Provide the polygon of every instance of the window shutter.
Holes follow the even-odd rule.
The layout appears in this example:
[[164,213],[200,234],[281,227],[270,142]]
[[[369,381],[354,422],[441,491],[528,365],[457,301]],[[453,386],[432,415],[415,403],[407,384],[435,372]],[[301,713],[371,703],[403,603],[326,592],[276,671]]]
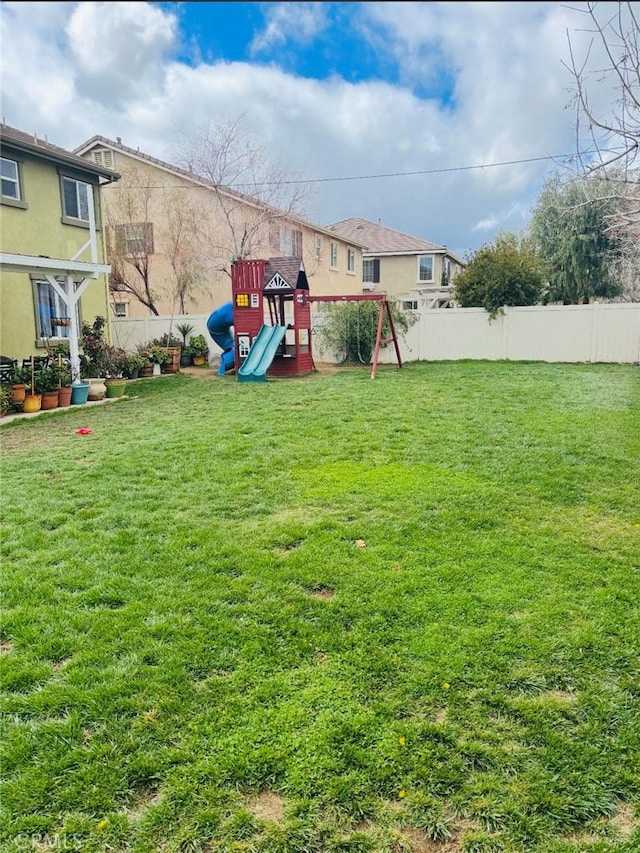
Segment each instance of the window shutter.
[[292,242],[293,246],[293,257],[302,257],[302,230],[293,230],[293,238]]
[[153,223],[146,222],[148,223],[144,223],[144,250],[147,255],[154,254],[153,231]]
[[373,283],[380,283],[380,259],[373,259]]

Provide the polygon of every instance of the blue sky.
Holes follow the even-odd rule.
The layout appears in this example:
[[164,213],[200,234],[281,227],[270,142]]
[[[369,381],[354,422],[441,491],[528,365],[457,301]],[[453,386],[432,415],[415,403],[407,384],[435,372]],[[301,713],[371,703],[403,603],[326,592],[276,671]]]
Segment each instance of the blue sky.
[[214,62],[221,60],[280,66],[293,75],[322,80],[336,76],[352,83],[378,79],[396,85],[408,84],[418,97],[434,97],[444,104],[448,104],[452,96],[452,79],[443,65],[430,77],[403,81],[401,66],[397,59],[378,47],[385,37],[385,30],[362,13],[362,3],[318,3],[296,4],[307,8],[306,28],[297,18],[287,27],[287,4],[239,2],[189,2],[185,3],[155,3],[160,7],[177,15],[185,37],[176,54],[179,60],[194,65],[201,61]]
[[[576,84],[567,68],[570,42],[579,63],[586,57],[590,37],[585,3],[540,2],[208,3],[89,2],[3,2],[0,6],[3,51],[1,112],[7,124],[44,137],[72,151],[97,133],[176,164],[185,138],[196,139],[204,127],[238,121],[243,133],[264,151],[264,161],[279,165],[287,178],[306,181],[303,215],[322,226],[356,215],[446,246],[463,258],[504,230],[523,233],[546,176],[555,171],[575,168],[576,119],[570,104]],[[606,112],[614,102],[613,93],[598,86],[594,75],[590,96],[595,109]],[[596,70],[603,60],[594,49],[587,69]],[[612,4],[597,4],[605,16]]]

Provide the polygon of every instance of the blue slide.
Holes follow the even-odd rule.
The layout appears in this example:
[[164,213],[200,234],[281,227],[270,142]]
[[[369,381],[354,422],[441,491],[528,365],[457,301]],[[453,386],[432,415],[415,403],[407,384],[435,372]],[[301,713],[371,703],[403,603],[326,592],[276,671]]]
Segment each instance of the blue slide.
[[230,329],[234,322],[233,311],[233,303],[230,301],[211,313],[207,321],[207,330],[212,339],[222,350],[218,375],[223,375],[234,368],[234,339]]
[[238,381],[251,382],[266,382],[266,373],[274,358],[278,348],[285,336],[287,327],[278,325],[274,326],[263,325],[253,343],[245,360],[237,373]]

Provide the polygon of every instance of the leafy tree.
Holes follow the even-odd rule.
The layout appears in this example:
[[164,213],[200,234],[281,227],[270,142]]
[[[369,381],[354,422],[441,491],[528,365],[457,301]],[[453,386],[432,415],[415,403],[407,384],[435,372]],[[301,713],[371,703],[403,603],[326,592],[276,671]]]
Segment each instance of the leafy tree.
[[494,244],[486,244],[468,258],[466,269],[455,278],[455,297],[461,307],[483,307],[494,319],[504,306],[523,306],[536,304],[540,301],[543,287],[542,269],[539,260],[527,240],[507,232],[503,232],[497,235]]
[[590,181],[590,194],[586,194],[584,182],[580,178],[562,176],[556,173],[548,178],[544,185],[533,213],[530,227],[531,237],[544,264],[548,285],[546,301],[561,301],[565,304],[588,303],[593,297],[614,298],[622,289],[613,276],[614,265],[619,253],[617,242],[607,231],[607,215],[612,210],[607,185],[602,181],[599,189]]
[[[360,301],[327,303],[323,314],[324,324],[319,330],[320,339],[326,347],[342,355],[344,362],[370,364],[376,339],[380,305],[378,301]],[[418,320],[414,313],[402,308],[397,302],[389,301],[390,309],[397,337],[403,334]],[[385,311],[382,330],[382,339],[389,338],[391,334],[388,318]]]

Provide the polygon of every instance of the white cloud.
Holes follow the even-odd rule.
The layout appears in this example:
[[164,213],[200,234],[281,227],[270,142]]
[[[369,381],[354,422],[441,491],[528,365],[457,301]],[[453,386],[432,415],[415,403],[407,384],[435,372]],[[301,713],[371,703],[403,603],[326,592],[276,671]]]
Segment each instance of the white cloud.
[[327,15],[322,3],[305,3],[288,2],[284,3],[269,3],[267,11],[267,24],[264,31],[255,36],[250,47],[251,54],[255,55],[275,45],[279,45],[291,40],[303,43],[309,42],[316,35],[324,29],[327,24]]
[[[580,52],[586,45],[583,16],[559,2],[509,3],[402,3],[346,4],[361,37],[371,39],[384,60],[398,65],[404,86],[372,81],[353,83],[335,77],[325,80],[307,79],[271,65],[233,62],[200,63],[194,67],[169,58],[181,38],[176,17],[146,3],[5,3],[1,5],[3,53],[1,110],[7,123],[72,150],[94,134],[123,138],[123,143],[171,161],[179,134],[192,134],[206,122],[245,115],[266,149],[296,176],[323,178],[394,174],[398,177],[316,183],[306,214],[321,225],[350,216],[362,216],[450,247],[462,255],[501,229],[521,231],[545,175],[559,167],[553,160],[466,171],[459,167],[532,159],[573,152],[575,144],[574,115],[567,107],[571,92],[571,76],[562,63],[568,60],[567,31]],[[286,50],[329,25],[325,4],[268,4],[267,26],[253,48],[278,43]],[[411,87],[425,75],[440,74],[443,62],[454,95],[451,103],[414,95]]]

